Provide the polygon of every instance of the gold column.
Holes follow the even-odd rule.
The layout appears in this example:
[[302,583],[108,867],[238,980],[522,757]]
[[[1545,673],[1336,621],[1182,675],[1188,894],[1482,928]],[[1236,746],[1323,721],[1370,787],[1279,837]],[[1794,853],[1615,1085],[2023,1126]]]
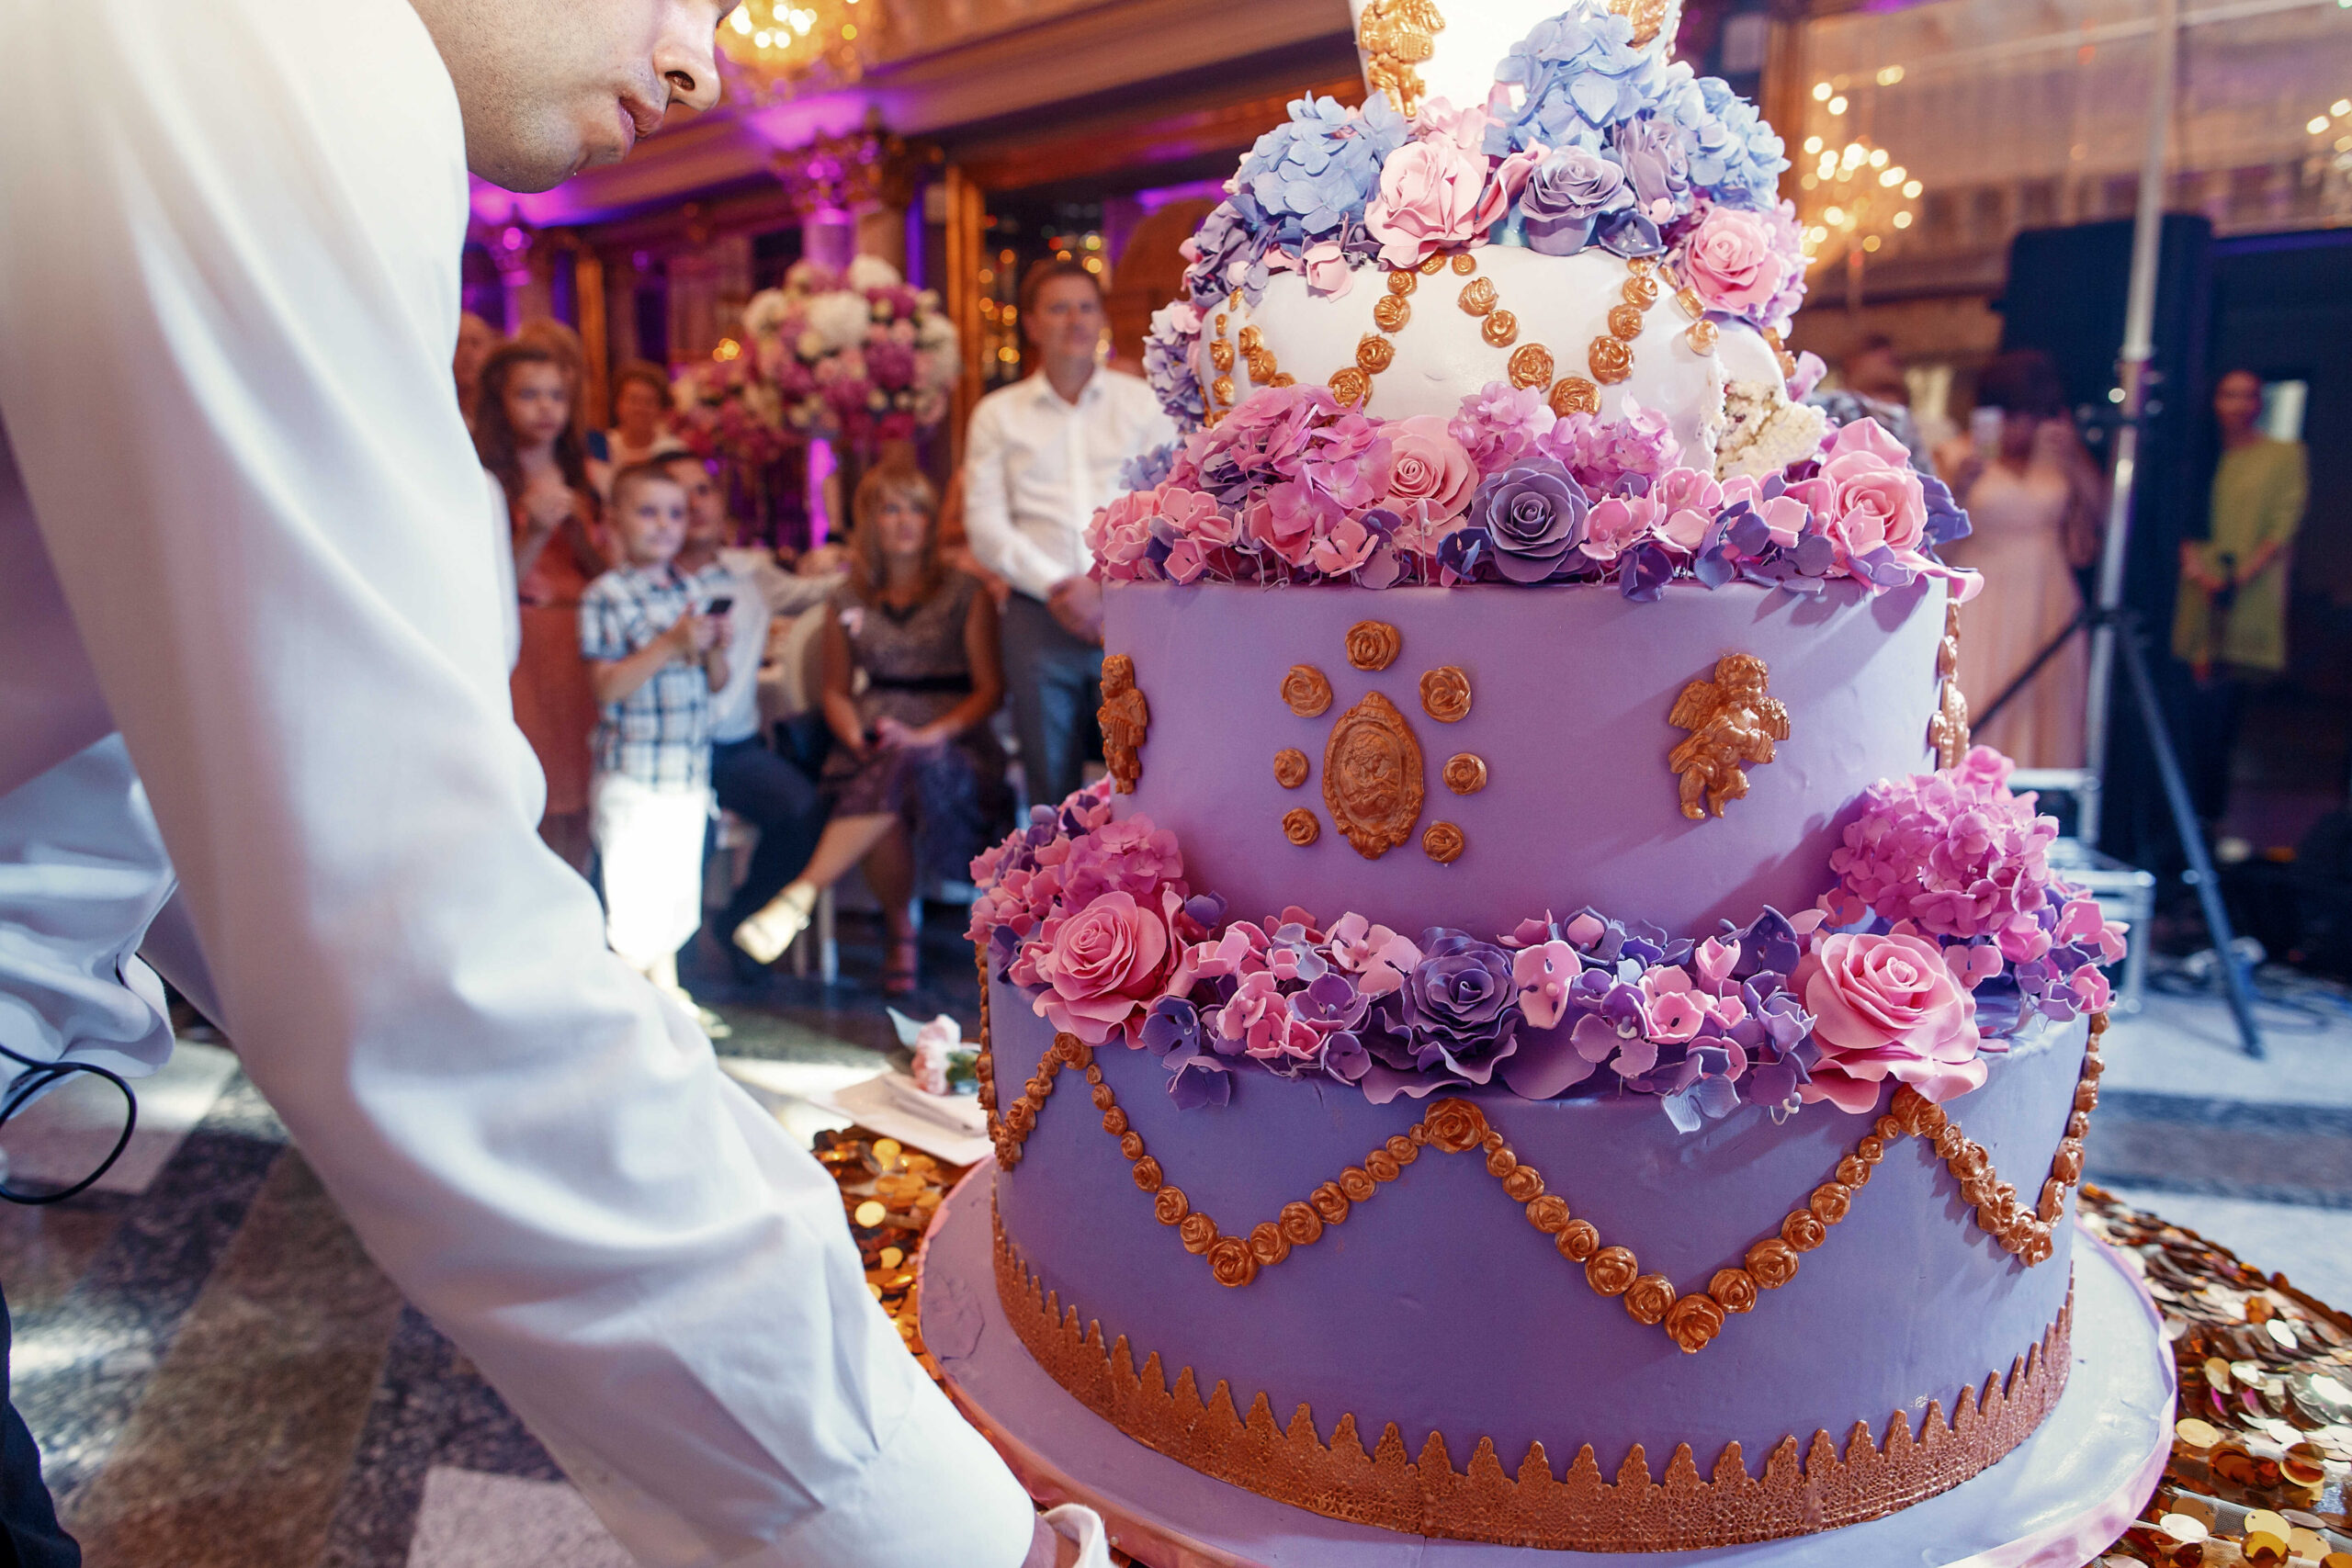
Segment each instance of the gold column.
[[951,461],[960,468],[965,430],[972,410],[982,394],[980,291],[979,279],[986,221],[983,190],[956,164],[945,168],[944,275],[939,288],[950,318],[957,331],[961,367],[950,416]]
[[[1766,60],[1758,94],[1766,119],[1792,151],[1804,141],[1808,87],[1805,56],[1807,8],[1802,0],[1784,0],[1772,7],[1768,35]],[[1792,200],[1798,197],[1802,158],[1792,153],[1789,168],[1781,175],[1781,196]]]
[[583,243],[574,253],[574,296],[585,366],[584,402],[591,428],[605,428],[609,422],[608,396],[611,356],[608,340],[604,268],[595,250]]

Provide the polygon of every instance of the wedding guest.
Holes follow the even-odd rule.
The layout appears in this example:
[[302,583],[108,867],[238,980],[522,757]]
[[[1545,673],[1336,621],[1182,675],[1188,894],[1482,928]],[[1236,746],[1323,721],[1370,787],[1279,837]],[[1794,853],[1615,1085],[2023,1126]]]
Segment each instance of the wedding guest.
[[520,649],[510,682],[515,722],[529,740],[547,781],[547,801],[539,832],[550,848],[584,875],[590,866],[589,736],[596,721],[596,702],[579,650],[578,618],[582,592],[608,565],[595,532],[596,505],[571,420],[571,397],[561,362],[552,351],[534,342],[517,341],[494,351],[484,365],[475,419],[475,445],[483,467],[499,481],[511,509],[514,573],[520,600]]
[[601,710],[594,737],[593,824],[605,897],[607,939],[615,953],[692,1013],[701,1012],[677,979],[676,953],[699,927],[703,855],[710,803],[712,696],[729,682],[728,619],[703,614],[697,585],[674,563],[687,531],[687,495],[680,482],[656,464],[622,468],[615,477],[612,512],[620,563],[591,583],[581,600],[577,635]]
[[[994,604],[975,579],[946,569],[939,558],[934,492],[918,470],[900,466],[870,472],[854,492],[851,581],[833,592],[822,646],[824,713],[835,742],[821,776],[833,813],[806,869],[733,933],[736,943],[761,963],[772,963],[807,924],[820,891],[860,863],[884,912],[888,942],[882,987],[890,995],[907,995],[918,982],[917,935],[910,909],[919,879],[961,879],[1003,814],[1003,757],[987,723],[1003,697]],[[865,689],[854,694],[853,675],[863,672]]]
[[[2016,350],[1996,356],[1979,376],[1976,404],[1984,444],[1945,455],[1955,497],[1969,513],[1973,530],[1967,538],[1939,547],[1947,562],[1983,573],[1984,591],[1961,615],[1959,685],[1981,712],[2012,683],[2078,615],[2084,602],[2074,571],[2092,559],[2098,548],[2103,483],[2074,427],[2055,364],[2041,350]],[[1975,738],[2029,768],[2079,768],[2084,762],[2084,707],[2089,642],[2078,628],[1999,712],[1975,729]]]
[[2287,668],[2287,602],[2292,547],[2309,495],[2307,458],[2302,443],[2269,437],[2257,424],[2262,410],[2262,382],[2253,370],[2239,367],[2224,373],[2216,383],[2211,405],[2220,434],[2221,457],[2211,482],[2207,538],[2183,541],[2173,639],[2174,653],[2189,666],[2198,688],[2187,760],[2199,818],[2217,822],[2225,813],[2231,762],[2248,688],[2275,677]]
[[541,316],[524,322],[513,334],[514,342],[532,344],[544,348],[556,356],[564,372],[567,392],[571,400],[571,423],[574,435],[585,446],[590,434],[584,392],[587,363],[584,344],[575,328],[551,316]]
[[674,563],[713,617],[726,619],[730,655],[729,679],[712,698],[711,784],[718,806],[751,824],[759,834],[744,880],[718,918],[717,931],[726,936],[773,898],[808,863],[824,824],[825,807],[814,779],[768,745],[761,731],[757,677],[773,625],[821,604],[841,579],[801,576],[785,570],[767,549],[736,547],[725,494],[705,461],[683,451],[662,459],[661,468],[684,488],[688,510],[684,540]]
[[470,429],[478,399],[482,367],[490,355],[504,342],[503,335],[476,312],[468,311],[461,313],[452,367],[459,407]]
[[660,367],[643,359],[626,362],[613,373],[611,400],[614,423],[610,430],[592,433],[588,445],[593,474],[594,462],[610,464],[612,471],[684,450],[684,444],[665,427],[672,403],[669,380]]
[[1119,470],[1127,460],[1176,436],[1175,429],[1144,380],[1098,365],[1107,320],[1097,277],[1074,260],[1039,263],[1025,278],[1019,308],[1023,331],[1039,356],[1039,367],[1023,380],[983,397],[970,418],[963,473],[966,531],[979,564],[1012,587],[1003,619],[1003,660],[1027,792],[1032,803],[1057,803],[1082,783],[1083,744],[1100,703],[1101,596],[1082,534],[1093,513],[1117,495]]

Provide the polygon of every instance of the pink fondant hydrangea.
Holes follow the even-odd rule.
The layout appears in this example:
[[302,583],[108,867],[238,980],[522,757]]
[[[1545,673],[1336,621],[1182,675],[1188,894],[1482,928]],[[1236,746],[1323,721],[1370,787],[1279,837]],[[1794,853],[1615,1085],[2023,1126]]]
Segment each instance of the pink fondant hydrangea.
[[1928,933],[1964,941],[1990,935],[2018,958],[2041,932],[2033,916],[2046,901],[2052,879],[2046,853],[2058,830],[2054,820],[2034,815],[2034,796],[2012,795],[2006,782],[2012,764],[1989,748],[1977,747],[1956,768],[1877,783],[1866,793],[1862,810],[1829,859],[1840,885],[1825,904],[1843,924],[1860,918],[1864,908],[1890,921],[1910,920]]

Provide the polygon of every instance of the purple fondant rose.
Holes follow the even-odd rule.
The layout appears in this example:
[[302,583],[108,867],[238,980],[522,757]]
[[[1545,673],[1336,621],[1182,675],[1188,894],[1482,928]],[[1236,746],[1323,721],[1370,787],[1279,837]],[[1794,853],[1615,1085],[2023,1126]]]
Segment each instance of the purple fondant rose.
[[1622,167],[1598,153],[1572,146],[1559,150],[1536,169],[1520,200],[1528,247],[1544,254],[1576,254],[1592,241],[1596,220],[1602,214],[1631,208],[1634,199]]
[[1399,1070],[1450,1073],[1467,1082],[1483,1084],[1515,1047],[1519,1012],[1510,952],[1457,931],[1438,928],[1426,931],[1421,946],[1424,956],[1381,1010],[1385,1016],[1374,1052]]
[[1507,580],[1521,583],[1541,582],[1559,569],[1565,557],[1581,542],[1590,502],[1583,490],[1563,466],[1547,459],[1521,465],[1491,479],[1482,485],[1472,504],[1472,518],[1482,526],[1493,547],[1495,566]]
[[1679,132],[1675,127],[1649,118],[1640,118],[1620,124],[1612,134],[1612,143],[1642,212],[1660,225],[1686,209],[1690,181],[1687,160]]

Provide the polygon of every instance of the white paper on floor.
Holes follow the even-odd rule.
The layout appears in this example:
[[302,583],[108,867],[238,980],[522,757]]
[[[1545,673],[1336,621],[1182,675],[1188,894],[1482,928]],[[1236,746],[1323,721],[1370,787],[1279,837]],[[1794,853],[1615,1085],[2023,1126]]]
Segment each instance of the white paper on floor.
[[[21,1187],[29,1181],[64,1185],[79,1180],[102,1161],[120,1134],[126,1111],[119,1089],[92,1075],[79,1074],[63,1082],[0,1128],[0,1148],[7,1156],[9,1185]],[[122,1156],[96,1185],[96,1190],[134,1194],[144,1192],[189,1133],[208,1115],[237,1068],[233,1053],[218,1045],[182,1041],[163,1067],[150,1077],[127,1079],[138,1101],[137,1127]]]
[[931,1101],[903,1074],[887,1072],[813,1098],[818,1106],[836,1111],[874,1131],[928,1152],[951,1164],[971,1166],[988,1156],[992,1148],[983,1122],[977,1131],[962,1123],[964,1114],[981,1117],[976,1096],[951,1097],[934,1108],[928,1102],[914,1110],[914,1103]]
[[589,1506],[569,1484],[485,1473],[436,1465],[428,1472],[407,1559],[407,1568],[637,1568],[632,1559],[606,1531]]

